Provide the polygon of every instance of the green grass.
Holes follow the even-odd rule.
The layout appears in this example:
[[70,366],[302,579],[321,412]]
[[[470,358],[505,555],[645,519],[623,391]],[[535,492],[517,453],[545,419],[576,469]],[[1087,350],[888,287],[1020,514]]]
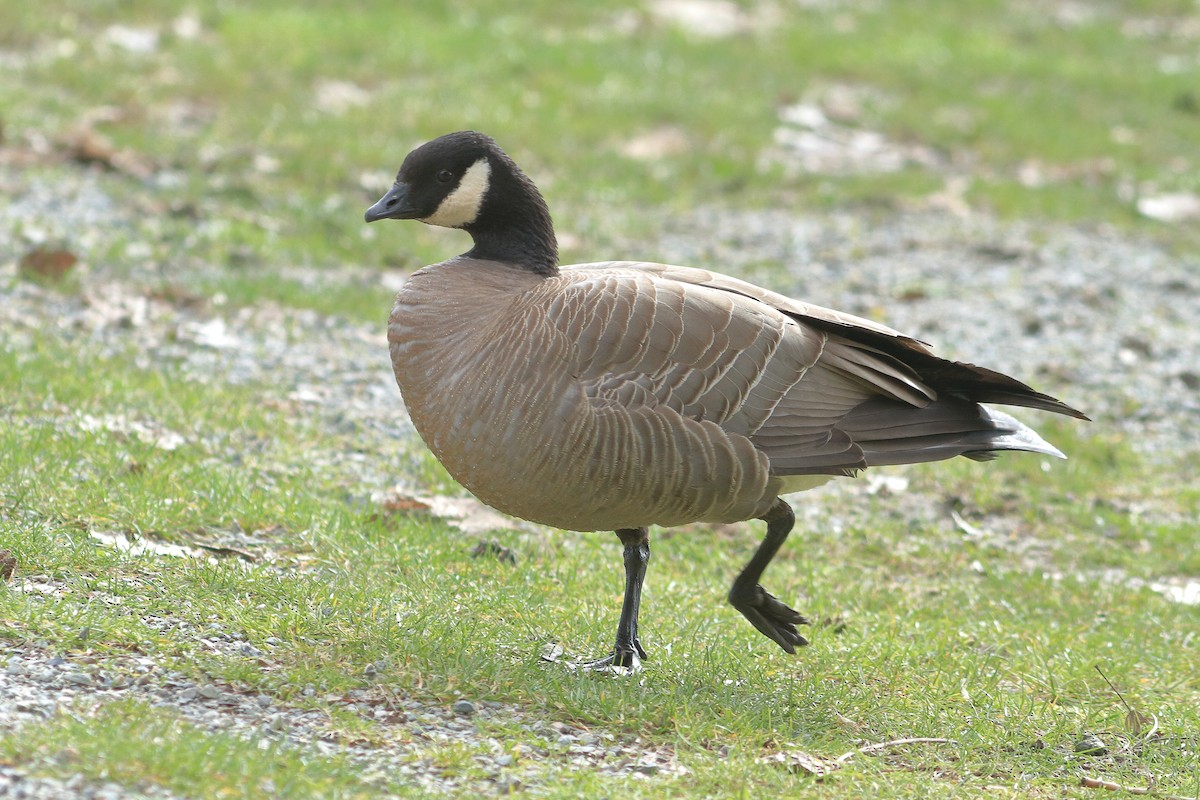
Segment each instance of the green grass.
[[[325,715],[328,740],[387,748],[406,729],[346,710],[338,693],[514,702],[530,719],[565,720],[672,754],[685,771],[632,780],[571,768],[567,752],[520,725],[481,721],[482,732],[506,743],[544,796],[1095,797],[1076,786],[1084,775],[1191,797],[1200,794],[1197,612],[1136,583],[1200,574],[1195,537],[1200,491],[1179,477],[1195,473],[1196,454],[1154,464],[1120,440],[1073,423],[1038,423],[1072,458],[1045,466],[1036,456],[915,468],[901,497],[813,493],[797,505],[815,507],[767,574],[769,588],[814,618],[813,647],[792,658],[776,651],[723,601],[730,580],[761,537],[760,525],[656,533],[642,629],[653,660],[632,681],[577,674],[537,658],[549,641],[582,658],[607,651],[621,597],[620,551],[612,535],[495,532],[518,563],[469,556],[474,540],[427,516],[379,519],[347,454],[385,451],[363,431],[331,429],[285,398],[279,385],[196,379],[180,366],[48,325],[0,347],[0,544],[17,558],[18,581],[49,580],[61,591],[45,595],[0,585],[0,641],[135,676],[132,659]],[[39,232],[9,231],[18,242],[41,232],[77,251],[96,274],[181,299],[224,296],[214,313],[263,304],[379,322],[389,294],[372,274],[343,266],[407,270],[462,248],[462,235],[415,226],[366,229],[360,214],[414,143],[465,126],[492,132],[539,181],[572,243],[568,261],[649,251],[663,222],[696,207],[859,210],[919,205],[954,173],[968,173],[967,202],[1005,217],[1109,224],[1194,252],[1196,231],[1138,218],[1123,186],[1197,192],[1195,70],[1162,72],[1161,59],[1196,57],[1194,40],[1128,34],[1126,18],[1195,19],[1191,3],[1117,3],[1072,26],[1014,3],[892,3],[814,11],[781,4],[781,20],[755,33],[708,41],[681,32],[632,3],[258,3],[59,2],[34,4],[0,0],[0,94],[6,146],[21,152],[44,137],[54,153],[4,177],[13,196],[37,181],[76,181],[84,169],[119,208],[87,231],[68,213],[46,215]],[[373,779],[353,760],[271,742],[262,751],[137,700],[92,699],[0,738],[0,763],[205,797],[350,797],[418,791],[399,775]],[[863,176],[792,176],[758,164],[784,105],[839,84],[869,88],[859,125],[939,152],[952,167]],[[161,168],[151,181],[62,161],[62,144],[88,111],[110,105],[99,132]],[[254,563],[133,555],[97,543],[92,530],[185,544],[249,533]],[[831,758],[869,742],[917,736],[955,739],[860,757],[822,783],[757,760],[795,749]],[[430,455],[394,445],[376,484],[402,477],[432,493],[457,491]],[[482,780],[472,744],[424,742],[412,752],[468,787]],[[650,166],[619,154],[629,138],[665,125],[684,130],[690,148]],[[353,81],[370,101],[335,115],[313,105],[321,81]],[[159,30],[157,49],[140,56],[103,43],[113,23]],[[257,658],[205,647],[199,634],[213,624],[263,651]],[[1151,740],[1125,730],[1126,711],[1095,667],[1159,727]],[[113,419],[183,436],[175,450],[141,440]],[[1027,161],[1065,175],[1033,189],[1016,178]],[[1083,733],[1099,733],[1112,752],[1099,758],[1073,752]],[[950,506],[985,535],[964,536],[941,507]],[[178,34],[172,20],[195,13],[200,38]],[[83,301],[86,279],[56,288]],[[1132,144],[1114,140],[1113,128],[1132,130]]]

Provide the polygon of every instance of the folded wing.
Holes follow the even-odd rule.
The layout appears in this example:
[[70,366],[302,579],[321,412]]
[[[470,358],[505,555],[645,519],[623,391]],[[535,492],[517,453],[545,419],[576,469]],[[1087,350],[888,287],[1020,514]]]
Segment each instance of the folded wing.
[[696,269],[632,262],[587,264],[565,270],[571,284],[557,296],[551,315],[556,326],[575,343],[573,373],[593,405],[647,410],[668,409],[685,418],[714,423],[728,435],[746,438],[769,459],[772,475],[844,475],[869,466],[939,460],[959,455],[987,459],[995,450],[1025,450],[1061,456],[1060,452],[1014,418],[979,405],[981,401],[1026,406],[1084,418],[1079,412],[1001,373],[939,358],[914,339],[871,321],[799,302],[727,276]]

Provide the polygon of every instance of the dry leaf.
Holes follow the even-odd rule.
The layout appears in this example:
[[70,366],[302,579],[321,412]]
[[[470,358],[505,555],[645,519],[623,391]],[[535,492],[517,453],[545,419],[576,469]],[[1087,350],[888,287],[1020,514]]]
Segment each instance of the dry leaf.
[[238,548],[221,545],[212,545],[197,542],[196,547],[220,557],[224,556],[227,557],[231,556],[240,558],[247,562],[253,563],[258,561],[258,557],[248,551]]
[[193,292],[178,285],[170,284],[148,290],[146,294],[147,298],[153,300],[160,300],[178,308],[200,308],[209,302],[208,297]]
[[378,500],[382,511],[373,518],[386,518],[397,514],[416,513],[432,514],[467,534],[479,534],[499,530],[521,530],[522,523],[504,515],[471,497],[450,497],[441,495],[415,496],[405,494],[397,487]]
[[379,510],[368,517],[373,521],[382,521],[402,516],[419,515],[429,515],[433,513],[430,505],[422,500],[396,492],[392,492],[379,501]]
[[108,138],[89,128],[79,130],[69,143],[69,150],[71,157],[75,160],[85,164],[98,164],[112,169],[112,159],[116,151],[114,146]]
[[519,530],[519,522],[489,507],[472,497],[449,497],[436,495],[420,499],[429,503],[432,513],[468,534],[475,534],[498,530]]
[[1127,711],[1124,726],[1133,736],[1139,736],[1149,724],[1149,730],[1146,734],[1147,739],[1157,731],[1158,725],[1156,717],[1152,715],[1148,717],[1135,709],[1117,689],[1098,664],[1094,666],[1096,670],[1118,698]]
[[1125,729],[1135,736],[1140,736],[1143,730],[1155,723],[1154,718],[1141,713],[1134,708],[1130,707],[1125,718]]
[[19,264],[19,272],[26,277],[35,276],[57,280],[61,280],[66,274],[78,261],[77,256],[68,250],[57,248],[42,248],[38,247],[26,252],[21,258]]
[[107,137],[85,124],[75,133],[67,144],[67,153],[71,159],[83,164],[95,164],[114,171],[121,172],[140,178],[149,177],[154,170],[149,163],[130,151],[117,149]]
[[419,513],[431,513],[431,508],[427,503],[412,497],[400,495],[392,495],[385,499],[381,504],[381,508],[386,512],[391,514],[400,513],[404,514]]
[[834,714],[836,722],[840,725],[855,731],[860,731],[863,727],[861,723],[859,723],[848,717],[840,713],[835,711]]
[[0,581],[6,582],[12,578],[17,564],[16,560],[11,551],[5,549],[0,551]]
[[470,554],[473,558],[478,558],[486,556],[492,556],[500,561],[514,565],[517,563],[517,557],[513,551],[494,540],[488,541],[480,541],[471,549]]

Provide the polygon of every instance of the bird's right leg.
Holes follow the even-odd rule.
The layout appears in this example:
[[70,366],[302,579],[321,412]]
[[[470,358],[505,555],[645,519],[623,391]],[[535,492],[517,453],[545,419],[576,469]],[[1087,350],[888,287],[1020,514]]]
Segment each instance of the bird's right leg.
[[762,517],[767,524],[767,533],[755,554],[736,579],[728,595],[729,602],[738,610],[763,634],[774,641],[788,653],[794,653],[797,646],[804,646],[810,643],[797,630],[795,625],[808,624],[807,619],[763,589],[759,582],[765,569],[786,539],[794,523],[794,515],[789,505],[779,498]]

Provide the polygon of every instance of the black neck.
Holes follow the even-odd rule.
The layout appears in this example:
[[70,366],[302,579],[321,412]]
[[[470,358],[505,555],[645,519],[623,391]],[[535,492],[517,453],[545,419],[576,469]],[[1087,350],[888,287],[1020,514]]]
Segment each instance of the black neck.
[[492,183],[476,221],[464,227],[474,240],[474,248],[465,255],[471,258],[492,260],[519,265],[541,275],[549,277],[558,274],[558,250],[552,220],[544,200],[534,184],[506,157],[501,165],[493,162]]
[[471,258],[497,261],[516,264],[548,277],[558,273],[558,261],[556,240],[552,229],[541,227],[531,227],[527,229],[508,227],[498,230],[468,226],[468,230],[474,239],[474,246],[465,256]]

